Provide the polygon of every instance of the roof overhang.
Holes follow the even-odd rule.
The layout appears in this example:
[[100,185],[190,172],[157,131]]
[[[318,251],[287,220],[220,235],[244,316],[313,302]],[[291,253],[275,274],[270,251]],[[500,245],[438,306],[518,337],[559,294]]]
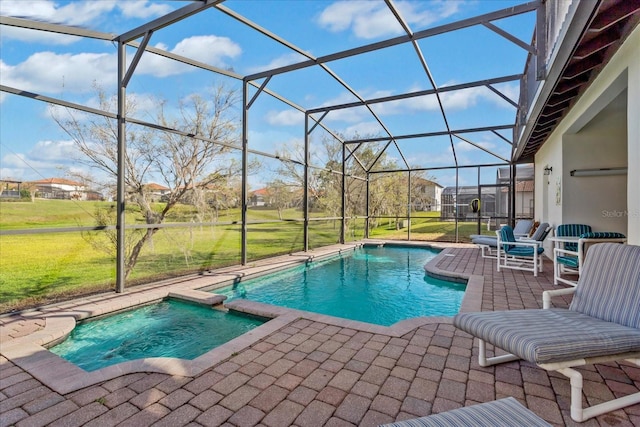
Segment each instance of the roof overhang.
[[538,87],[535,100],[527,113],[527,120],[517,142],[517,146],[512,159],[517,162],[532,162],[533,157],[582,94],[608,62],[635,27],[640,21],[640,0],[600,0],[595,2],[587,1],[576,1],[567,18],[567,30],[556,51],[547,72],[547,78]]

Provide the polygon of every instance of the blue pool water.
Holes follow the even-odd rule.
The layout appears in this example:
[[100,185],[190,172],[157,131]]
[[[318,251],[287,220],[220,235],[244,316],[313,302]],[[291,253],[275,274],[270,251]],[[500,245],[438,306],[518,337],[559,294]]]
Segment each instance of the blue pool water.
[[261,319],[224,312],[200,305],[168,300],[77,325],[65,341],[49,349],[54,353],[86,370],[91,371],[126,361],[151,357],[174,357],[191,360],[222,344],[227,342],[264,323]]
[[387,326],[405,319],[422,316],[454,316],[458,311],[467,285],[438,279],[425,275],[424,265],[439,252],[429,249],[386,245],[382,247],[365,247],[357,249],[352,254],[312,263],[262,277],[241,282],[212,292],[228,296],[228,301],[240,298],[339,317]]

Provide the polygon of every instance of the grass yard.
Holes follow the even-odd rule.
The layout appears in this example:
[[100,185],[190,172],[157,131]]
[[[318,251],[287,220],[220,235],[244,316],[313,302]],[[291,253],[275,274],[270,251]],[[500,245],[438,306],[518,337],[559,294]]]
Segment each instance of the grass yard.
[[[115,256],[104,247],[100,248],[86,240],[87,232],[2,235],[0,239],[0,313],[92,293],[113,290],[115,285]],[[239,263],[241,240],[241,224],[233,224],[193,226],[189,224],[197,221],[195,209],[190,206],[178,206],[166,223],[184,223],[185,227],[161,228],[143,250],[135,268],[129,276],[127,286],[134,285]],[[21,230],[39,228],[95,226],[93,215],[99,207],[112,207],[114,203],[59,200],[37,200],[33,202],[0,202],[0,230]],[[248,214],[249,221],[274,221],[266,223],[252,223],[248,224],[247,249],[249,261],[303,250],[303,221],[279,222],[278,211],[266,209],[250,209]],[[439,221],[439,213],[434,212],[412,219],[411,240],[452,241],[455,237],[455,223]],[[309,242],[311,249],[336,243],[339,239],[340,221],[332,220],[309,222]],[[407,229],[396,230],[395,220],[381,219],[380,225],[371,231],[370,238],[407,239]],[[345,237],[347,241],[358,240],[364,237],[364,220],[351,221]],[[217,219],[221,222],[240,221],[240,209],[219,212]],[[299,219],[302,213],[294,208],[280,213],[284,219]],[[460,232],[475,233],[476,224],[460,224]],[[136,212],[127,212],[127,224],[135,224]],[[200,218],[205,221],[213,221],[215,217],[211,212],[211,218]],[[103,231],[91,232],[105,238]],[[321,213],[314,213],[314,217],[321,217]]]

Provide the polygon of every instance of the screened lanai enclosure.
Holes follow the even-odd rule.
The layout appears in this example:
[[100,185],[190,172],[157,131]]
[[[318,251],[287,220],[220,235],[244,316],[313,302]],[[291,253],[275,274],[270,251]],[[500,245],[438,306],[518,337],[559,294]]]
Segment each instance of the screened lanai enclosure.
[[200,1],[41,2],[3,1],[1,5],[2,43],[2,186],[1,209],[3,312],[15,301],[14,288],[27,286],[34,299],[129,286],[206,271],[221,266],[250,263],[258,259],[368,238],[464,242],[474,233],[493,234],[497,228],[521,218],[533,218],[533,167],[528,158],[515,158],[515,144],[528,102],[523,93],[545,73],[535,65],[545,63],[545,34],[535,34],[536,21],[544,23],[547,5],[541,1],[460,2],[384,1],[204,0]]

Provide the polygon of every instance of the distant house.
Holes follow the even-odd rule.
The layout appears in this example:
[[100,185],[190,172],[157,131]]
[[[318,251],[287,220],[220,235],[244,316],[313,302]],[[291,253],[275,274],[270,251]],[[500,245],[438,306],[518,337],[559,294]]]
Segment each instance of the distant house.
[[442,190],[445,188],[436,182],[426,179],[420,178],[416,178],[412,180],[413,187],[412,204],[415,211],[441,211]]
[[249,199],[249,205],[254,207],[267,205],[270,201],[270,193],[268,188],[263,188],[251,192]]
[[145,190],[148,191],[151,196],[151,201],[156,202],[161,201],[163,196],[167,195],[171,192],[171,188],[155,183],[149,183],[145,185]]
[[28,184],[36,189],[36,197],[49,199],[84,200],[101,200],[103,196],[99,193],[89,189],[83,184],[78,182],[62,178],[49,178],[30,182]]

